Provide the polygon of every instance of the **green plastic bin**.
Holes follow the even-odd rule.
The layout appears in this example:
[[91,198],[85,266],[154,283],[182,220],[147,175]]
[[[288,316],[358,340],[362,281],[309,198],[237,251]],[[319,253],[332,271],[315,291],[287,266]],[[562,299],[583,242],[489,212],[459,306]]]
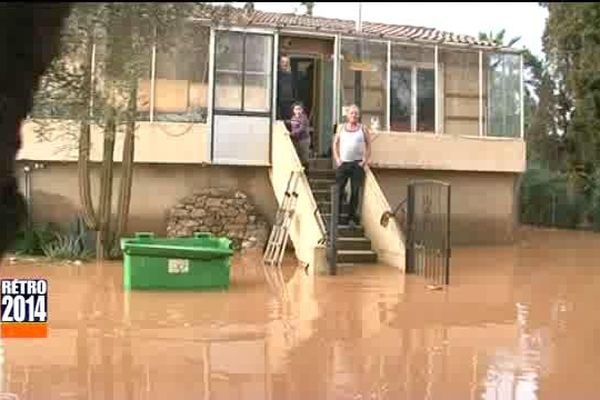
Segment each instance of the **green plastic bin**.
[[125,290],[161,289],[166,290],[207,290],[228,289],[230,282],[231,257],[234,251],[230,248],[231,241],[223,237],[215,237],[208,233],[195,233],[194,237],[180,238],[156,238],[153,233],[145,232],[139,232],[132,238],[123,238],[120,243],[124,256],[123,285]]

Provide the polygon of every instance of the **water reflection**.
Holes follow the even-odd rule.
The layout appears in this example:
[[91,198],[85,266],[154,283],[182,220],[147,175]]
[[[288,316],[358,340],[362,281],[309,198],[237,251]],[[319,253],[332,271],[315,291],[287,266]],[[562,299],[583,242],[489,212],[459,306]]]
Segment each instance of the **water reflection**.
[[600,366],[600,355],[594,339],[600,328],[600,316],[595,312],[600,284],[600,273],[595,262],[600,254],[599,235],[534,230],[517,246],[497,248],[456,249],[452,265],[452,287],[442,292],[426,291],[424,281],[380,265],[341,270],[337,277],[316,276],[287,259],[281,272],[261,270],[259,255],[236,256],[232,273],[232,286],[228,292],[198,293],[156,292],[122,292],[120,264],[69,266],[4,265],[0,274],[12,277],[44,276],[50,281],[50,337],[46,340],[5,340],[3,373],[0,377],[0,390],[17,393],[21,399],[309,399],[499,399],[596,398],[600,385],[595,373]]

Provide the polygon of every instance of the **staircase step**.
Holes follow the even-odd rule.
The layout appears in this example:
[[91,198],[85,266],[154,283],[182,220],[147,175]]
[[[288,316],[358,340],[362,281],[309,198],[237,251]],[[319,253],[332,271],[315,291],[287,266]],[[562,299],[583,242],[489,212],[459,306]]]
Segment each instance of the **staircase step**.
[[361,250],[368,251],[372,250],[371,245],[371,241],[364,237],[341,237],[343,238],[338,238],[337,243],[337,247],[338,251],[343,250]]
[[[323,218],[324,218],[327,223],[329,223],[331,216],[332,215],[328,212],[324,212],[322,213],[321,214]],[[341,215],[342,220],[344,220],[348,218],[348,214],[344,212],[342,212]]]
[[333,168],[333,164],[332,159],[326,158],[315,158],[309,160],[309,170],[312,169],[331,169]]
[[351,228],[350,226],[346,225],[339,225],[338,228],[338,232],[337,234],[338,238],[357,237],[365,237],[364,230],[363,226],[355,227]]
[[331,169],[319,169],[311,170],[309,167],[309,171],[308,175],[309,179],[328,179],[335,180],[335,170]]
[[321,191],[330,191],[332,186],[336,183],[334,179],[310,179],[309,182],[312,191],[318,190]]
[[325,201],[330,201],[331,199],[331,192],[328,190],[316,190],[312,187],[313,194],[317,203],[319,203]]
[[370,250],[339,250],[337,256],[337,263],[373,263],[377,262],[377,255],[374,251]]
[[[317,202],[318,207],[321,213],[324,214],[330,214],[331,212],[331,203],[328,199],[327,201],[323,201]],[[346,202],[342,207],[342,214],[348,214],[349,208],[349,204]]]

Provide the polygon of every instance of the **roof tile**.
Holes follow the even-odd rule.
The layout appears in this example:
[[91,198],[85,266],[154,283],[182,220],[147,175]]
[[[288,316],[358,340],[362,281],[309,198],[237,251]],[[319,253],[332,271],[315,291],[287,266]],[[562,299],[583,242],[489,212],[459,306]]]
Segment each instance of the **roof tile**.
[[[274,28],[283,27],[298,30],[318,30],[323,32],[349,34],[355,32],[355,21],[330,18],[303,16],[290,14],[256,11],[246,14],[243,9],[233,8],[229,19],[238,23],[242,20],[250,26],[270,27]],[[362,27],[362,35],[384,37],[388,39],[400,39],[432,41],[452,45],[475,45],[493,48],[498,46],[488,41],[480,40],[471,36],[463,35],[437,30],[432,28],[390,24],[363,22]],[[208,17],[204,13],[202,17]]]

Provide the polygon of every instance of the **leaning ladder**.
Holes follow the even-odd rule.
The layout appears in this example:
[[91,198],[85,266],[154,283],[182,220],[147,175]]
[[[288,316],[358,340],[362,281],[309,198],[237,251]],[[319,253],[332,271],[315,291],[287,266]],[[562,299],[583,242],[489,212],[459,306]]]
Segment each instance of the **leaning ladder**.
[[263,257],[263,264],[271,266],[275,265],[280,268],[283,257],[289,236],[289,228],[294,214],[298,196],[296,191],[300,176],[299,172],[293,171],[289,178],[284,196],[283,201],[277,212],[274,224],[270,234],[268,242]]

